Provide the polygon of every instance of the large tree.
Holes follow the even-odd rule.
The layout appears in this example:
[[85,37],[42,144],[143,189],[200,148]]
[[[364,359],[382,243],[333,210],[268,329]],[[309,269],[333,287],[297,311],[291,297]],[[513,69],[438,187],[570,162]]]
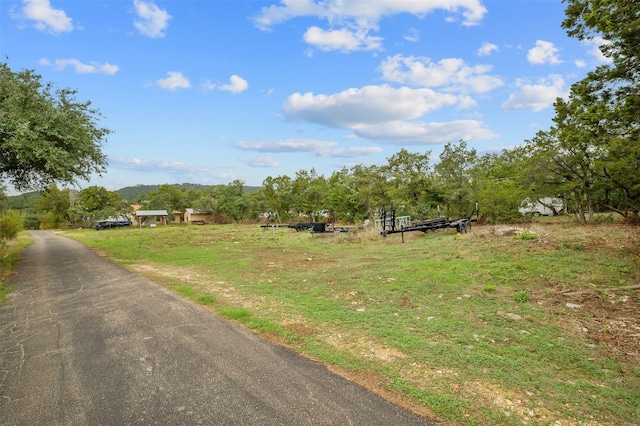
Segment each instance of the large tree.
[[475,202],[472,185],[473,181],[472,173],[479,160],[476,149],[468,149],[466,141],[460,140],[456,146],[451,143],[447,143],[444,147],[443,151],[440,155],[440,161],[434,167],[439,183],[439,191],[442,195],[443,200],[447,203],[450,216],[460,216],[469,214],[474,210]]
[[578,39],[600,43],[600,49],[610,63],[601,65],[572,87],[572,98],[580,100],[580,108],[572,108],[570,112],[574,115],[573,121],[589,133],[589,138],[601,153],[595,165],[601,177],[601,186],[605,196],[604,202],[609,208],[626,216],[631,212],[637,215],[640,210],[640,176],[637,172],[640,167],[640,3],[627,0],[564,0],[567,4],[566,15],[563,25],[569,35]]
[[106,157],[100,149],[106,141],[106,137],[111,131],[98,125],[98,120],[101,116],[98,110],[92,108],[89,101],[80,102],[76,100],[77,91],[69,89],[54,89],[53,83],[43,83],[40,76],[32,70],[12,71],[6,63],[0,63],[0,179],[7,179],[17,190],[44,189],[55,183],[74,184],[80,179],[88,180],[93,173],[101,174],[106,170]]

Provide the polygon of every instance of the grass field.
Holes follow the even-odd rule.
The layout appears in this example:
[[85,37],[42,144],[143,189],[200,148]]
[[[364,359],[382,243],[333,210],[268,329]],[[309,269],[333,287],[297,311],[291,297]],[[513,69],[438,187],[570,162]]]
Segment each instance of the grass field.
[[614,225],[582,227],[572,223],[549,223],[512,227],[477,226],[468,234],[458,235],[452,230],[407,233],[403,244],[400,234],[382,238],[375,230],[324,235],[250,225],[175,226],[141,229],[62,231],[126,267],[231,320],[244,324],[265,338],[290,347],[399,404],[448,424],[504,424],[613,425],[640,424],[640,329],[638,285],[640,274],[639,229]]

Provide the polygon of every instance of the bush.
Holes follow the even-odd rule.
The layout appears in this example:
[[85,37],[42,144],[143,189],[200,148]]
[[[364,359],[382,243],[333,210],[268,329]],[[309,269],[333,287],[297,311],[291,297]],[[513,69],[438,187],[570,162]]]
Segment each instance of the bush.
[[33,214],[28,214],[30,215],[25,215],[24,224],[24,229],[31,230],[38,230],[40,227],[40,222],[37,215]]
[[9,210],[4,212],[0,216],[0,239],[5,243],[10,240],[15,238],[20,231],[24,229],[25,214],[21,212],[13,210]]

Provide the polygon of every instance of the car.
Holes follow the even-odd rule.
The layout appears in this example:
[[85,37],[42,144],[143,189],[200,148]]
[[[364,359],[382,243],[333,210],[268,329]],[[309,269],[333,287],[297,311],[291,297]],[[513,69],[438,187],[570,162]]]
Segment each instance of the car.
[[110,228],[121,227],[131,226],[131,221],[125,220],[101,220],[96,222],[95,223],[93,227],[93,228],[97,230],[110,229]]

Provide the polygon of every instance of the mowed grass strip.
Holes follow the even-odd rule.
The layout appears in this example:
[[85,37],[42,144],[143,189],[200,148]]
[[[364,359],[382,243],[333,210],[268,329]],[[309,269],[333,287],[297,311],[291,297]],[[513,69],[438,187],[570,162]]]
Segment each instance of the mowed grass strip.
[[[597,300],[604,309],[638,309],[637,290],[610,290],[638,284],[640,257],[637,228],[609,225],[584,227],[568,224],[532,224],[521,229],[514,227],[475,227],[470,234],[458,235],[452,230],[405,234],[405,244],[397,234],[382,238],[374,231],[321,235],[281,228],[265,229],[254,225],[172,226],[147,229],[84,230],[63,232],[136,271],[144,273],[184,297],[207,306],[222,316],[244,324],[264,336],[338,368],[343,374],[386,395],[395,395],[451,424],[637,424],[640,420],[640,363],[633,335],[640,336],[637,315],[621,316],[626,327],[613,328],[621,319],[611,319],[609,324],[586,306]],[[570,299],[560,293],[569,290],[585,290],[585,296]],[[627,342],[621,347],[610,345],[617,340]]]

